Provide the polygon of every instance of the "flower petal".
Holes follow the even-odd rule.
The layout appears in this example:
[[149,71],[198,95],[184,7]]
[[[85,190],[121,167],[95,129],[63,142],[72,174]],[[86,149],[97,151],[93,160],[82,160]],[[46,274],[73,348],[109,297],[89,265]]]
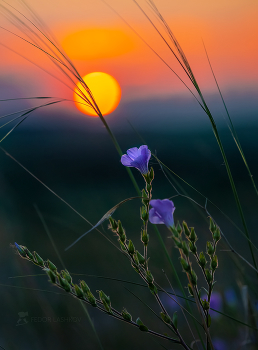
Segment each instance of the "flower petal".
[[164,224],[164,222],[158,213],[153,207],[151,210],[150,208],[149,215],[149,221],[153,224]]
[[121,159],[121,163],[125,166],[129,167],[133,167],[133,165],[131,165],[132,161],[132,159],[127,155],[122,155]]
[[127,155],[133,160],[134,160],[138,157],[139,157],[141,153],[137,147],[133,147],[135,148],[131,148],[127,150]]
[[173,213],[175,209],[173,202],[167,199],[162,200],[156,199],[158,200],[152,200],[151,199],[150,204],[153,208],[159,215],[163,222],[167,227],[173,226],[174,222],[173,215]]

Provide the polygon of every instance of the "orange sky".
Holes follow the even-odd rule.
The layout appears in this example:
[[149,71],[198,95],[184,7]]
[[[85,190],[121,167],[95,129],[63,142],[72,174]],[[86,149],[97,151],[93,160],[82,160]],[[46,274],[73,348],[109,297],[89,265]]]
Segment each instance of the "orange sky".
[[[104,71],[114,76],[121,85],[124,99],[139,98],[143,96],[164,96],[181,93],[187,91],[184,87],[167,68],[126,25],[121,19],[101,1],[92,0],[88,1],[80,0],[74,0],[72,7],[70,1],[64,0],[61,7],[58,0],[38,0],[36,6],[34,1],[28,1],[55,35],[66,51],[82,75],[95,71]],[[258,72],[256,65],[258,60],[258,46],[257,42],[258,32],[258,4],[256,0],[246,2],[246,0],[218,0],[214,2],[209,2],[202,0],[180,2],[169,0],[159,0],[158,5],[185,52],[200,84],[208,92],[215,90],[214,83],[207,62],[202,44],[203,38],[217,77],[222,88],[227,90],[242,89],[252,89],[257,84]],[[31,90],[69,98],[72,92],[23,59],[2,47],[0,59],[0,71],[2,79],[21,82],[25,79],[24,86]],[[111,0],[107,2],[116,9],[172,67],[181,77],[186,79],[181,69],[167,48],[141,13],[131,0]],[[1,30],[1,42],[22,54],[46,69],[61,77],[43,53],[5,32]],[[1,25],[8,29],[17,31],[5,18],[1,16]],[[145,9],[158,26],[158,22],[145,5]],[[10,4],[17,6],[18,2],[13,0]],[[144,5],[144,0],[139,2]]]

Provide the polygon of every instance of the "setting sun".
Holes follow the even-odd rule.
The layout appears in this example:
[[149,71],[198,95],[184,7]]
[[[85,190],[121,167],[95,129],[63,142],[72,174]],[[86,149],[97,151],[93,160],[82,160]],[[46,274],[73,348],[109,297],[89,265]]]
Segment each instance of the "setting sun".
[[[84,76],[83,78],[85,82],[91,91],[96,102],[103,116],[109,114],[114,111],[117,107],[120,101],[121,97],[121,90],[120,86],[116,80],[110,75],[106,73],[100,72],[94,72]],[[78,82],[74,90],[74,98],[75,104],[78,109],[85,114],[96,117],[97,113],[89,106],[85,104],[85,101],[77,94],[80,94],[80,90],[86,93],[80,82]]]

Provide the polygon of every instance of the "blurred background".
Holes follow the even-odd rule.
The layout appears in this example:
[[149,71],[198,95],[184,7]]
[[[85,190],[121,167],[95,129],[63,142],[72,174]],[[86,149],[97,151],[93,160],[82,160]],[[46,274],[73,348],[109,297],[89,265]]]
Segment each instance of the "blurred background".
[[[6,349],[138,349],[171,348],[167,342],[143,333],[90,307],[85,310],[78,301],[66,295],[50,285],[46,276],[35,266],[19,257],[10,246],[16,241],[62,268],[52,242],[56,245],[65,266],[72,274],[75,282],[84,278],[93,291],[102,289],[111,297],[112,305],[120,311],[125,306],[135,320],[138,316],[151,329],[164,334],[166,329],[142,302],[132,295],[131,291],[158,312],[158,307],[146,288],[112,279],[142,283],[124,256],[95,229],[67,252],[63,249],[92,227],[2,151],[0,151],[0,197],[1,263],[2,269],[0,286],[2,315],[0,345]],[[223,161],[208,118],[182,83],[109,6],[101,1],[60,1],[40,0],[36,4],[32,1],[27,2],[54,35],[69,56],[81,75],[96,71],[103,71],[115,77],[122,89],[122,97],[118,108],[105,118],[124,152],[129,148],[146,144],[175,174],[171,180],[179,189],[204,206],[206,197],[216,205],[208,204],[209,210],[234,248],[252,263],[247,241],[239,230],[243,230]],[[256,64],[258,58],[257,35],[257,1],[219,1],[208,3],[202,0],[182,2],[160,0],[158,5],[185,52],[216,122],[232,171],[253,243],[258,244],[256,232],[257,199],[247,172],[227,125],[226,115],[215,85],[204,50],[202,40],[205,44],[215,73],[236,129],[254,179],[258,174],[257,157],[257,90],[258,74]],[[94,225],[111,208],[123,199],[137,195],[105,127],[98,118],[89,117],[79,112],[72,101],[40,109],[33,113],[1,143],[2,147],[31,172]],[[73,92],[41,68],[60,78],[61,74],[42,52],[6,30],[25,37],[12,23],[9,10],[18,15],[14,8],[1,1],[1,11],[0,100],[40,96],[58,97],[72,100]],[[257,276],[254,271],[240,260],[236,266],[235,257],[222,240],[218,247],[219,269],[216,273],[213,308],[247,323],[241,292],[247,276],[252,286],[248,291],[255,313]],[[167,61],[179,76],[188,84],[187,80],[176,61],[133,1],[109,0],[108,4]],[[248,335],[249,329],[227,317],[214,313],[211,333],[216,350],[237,349]],[[185,198],[175,197],[175,220],[184,221],[197,229],[199,251],[205,250],[205,242],[211,239],[208,227],[207,214]],[[162,271],[164,269],[177,294],[181,292],[155,233],[150,224],[150,267],[158,284],[171,293],[171,288]],[[128,235],[140,251],[140,200],[134,200],[115,211],[114,218],[121,219]],[[153,198],[167,198],[177,194],[153,157],[150,163],[154,169]],[[1,116],[42,104],[36,100],[0,101]],[[178,261],[178,252],[173,245],[166,229],[161,224],[159,229],[184,286],[188,283]],[[180,308],[163,293],[160,297],[171,313],[178,309],[180,329],[184,335],[189,333]],[[34,21],[36,17],[23,2],[10,0],[9,3]],[[116,239],[105,221],[100,230],[118,246]],[[76,32],[85,30],[85,40],[73,47],[66,42],[76,42]],[[137,169],[132,169],[139,187],[144,188],[143,180]],[[14,124],[9,124],[0,129],[0,138],[4,137]],[[142,1],[145,10],[155,23],[159,24],[146,4]],[[106,40],[116,44],[110,52],[104,44],[104,35]],[[96,37],[90,36],[96,28],[100,31]],[[88,313],[96,331],[96,337],[88,318]],[[220,210],[233,221],[227,219]],[[200,285],[205,286],[200,277]]]

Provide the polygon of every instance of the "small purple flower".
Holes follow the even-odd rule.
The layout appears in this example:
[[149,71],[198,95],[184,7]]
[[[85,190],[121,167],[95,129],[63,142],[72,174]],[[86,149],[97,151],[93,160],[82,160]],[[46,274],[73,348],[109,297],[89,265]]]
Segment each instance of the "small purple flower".
[[154,224],[164,224],[168,227],[172,227],[174,224],[173,214],[175,209],[174,203],[170,200],[166,199],[162,200],[158,199],[156,200],[152,200],[151,199],[150,204],[153,208],[149,211],[149,221]]
[[122,155],[121,159],[121,163],[125,166],[130,167],[134,167],[136,168],[144,175],[148,173],[148,163],[151,156],[151,153],[147,145],[143,145],[139,147],[139,150],[137,147],[131,148],[127,150],[127,154]]

